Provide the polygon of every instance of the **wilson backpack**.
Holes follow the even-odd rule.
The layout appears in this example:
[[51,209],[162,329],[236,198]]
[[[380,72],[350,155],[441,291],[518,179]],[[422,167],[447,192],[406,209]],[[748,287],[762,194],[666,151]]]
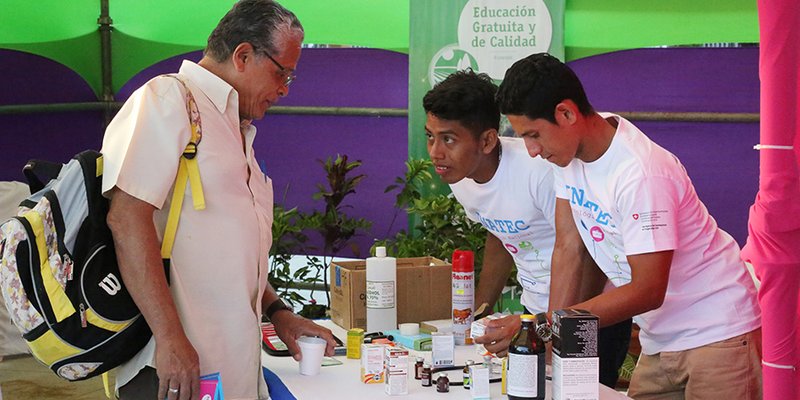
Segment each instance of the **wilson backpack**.
[[[109,202],[102,194],[103,159],[101,154],[90,149],[77,155],[65,165],[31,160],[24,170],[33,194],[21,203],[17,216],[0,225],[0,288],[10,315],[35,357],[64,379],[74,381],[86,379],[106,372],[131,358],[145,346],[151,336],[151,331],[123,283],[117,262],[112,235],[106,223]],[[186,88],[187,108],[191,121],[192,138],[181,158],[175,187],[185,187],[190,180],[196,209],[203,209],[204,203],[195,154],[202,135],[198,111],[190,91]],[[167,268],[185,190],[175,189],[162,248],[162,255]]]

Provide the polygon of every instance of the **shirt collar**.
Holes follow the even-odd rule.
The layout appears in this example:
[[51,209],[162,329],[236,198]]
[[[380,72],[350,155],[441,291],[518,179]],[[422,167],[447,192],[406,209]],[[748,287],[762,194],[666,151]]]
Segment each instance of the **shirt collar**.
[[[189,78],[211,101],[222,114],[225,114],[228,107],[229,101],[234,107],[238,107],[238,95],[233,87],[218,76],[192,61],[184,60],[179,70],[179,73]],[[235,110],[238,117],[238,108]]]

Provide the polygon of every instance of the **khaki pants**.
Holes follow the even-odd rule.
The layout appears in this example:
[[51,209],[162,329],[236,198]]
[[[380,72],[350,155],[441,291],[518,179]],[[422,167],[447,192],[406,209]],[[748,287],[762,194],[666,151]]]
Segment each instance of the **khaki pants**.
[[689,350],[672,352],[664,352],[652,355],[641,354],[632,378],[628,395],[634,399],[654,400],[691,399],[757,400],[762,398],[761,356],[761,328],[745,334]]

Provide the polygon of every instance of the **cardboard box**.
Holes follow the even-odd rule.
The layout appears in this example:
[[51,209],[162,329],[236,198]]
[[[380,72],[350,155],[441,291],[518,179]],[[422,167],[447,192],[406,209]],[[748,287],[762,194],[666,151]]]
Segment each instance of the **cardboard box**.
[[597,335],[599,318],[584,310],[565,309],[553,311],[552,364],[552,400],[594,400],[599,399],[599,389],[597,383],[599,376],[599,365]]
[[381,344],[370,344],[361,344],[361,381],[366,384],[370,384],[383,383],[385,379],[385,350],[386,346]]
[[[402,323],[451,318],[451,265],[433,257],[397,258],[397,323]],[[366,260],[360,261],[332,262],[330,267],[331,297],[331,318],[333,322],[345,329],[358,328],[366,329]]]

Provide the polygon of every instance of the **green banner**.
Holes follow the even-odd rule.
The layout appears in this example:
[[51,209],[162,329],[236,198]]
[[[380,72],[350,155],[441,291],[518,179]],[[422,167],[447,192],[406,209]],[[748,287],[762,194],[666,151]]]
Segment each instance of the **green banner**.
[[[516,61],[533,53],[546,52],[564,60],[564,20],[565,0],[410,0],[409,80],[409,158],[428,158],[424,128],[426,116],[422,107],[422,98],[433,86],[455,71],[471,68],[477,72],[486,73],[498,82],[502,80],[506,70]],[[443,192],[448,190],[442,182],[434,180],[436,185],[429,190]]]

